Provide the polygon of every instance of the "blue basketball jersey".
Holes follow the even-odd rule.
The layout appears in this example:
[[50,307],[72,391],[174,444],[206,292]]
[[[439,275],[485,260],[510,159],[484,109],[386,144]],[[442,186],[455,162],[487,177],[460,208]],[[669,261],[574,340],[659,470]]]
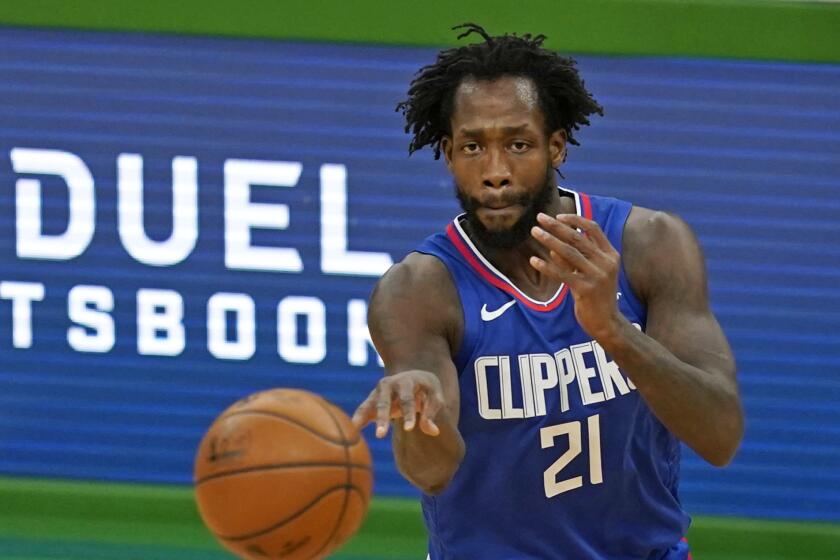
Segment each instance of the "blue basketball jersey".
[[[682,540],[690,521],[682,510],[677,495],[680,443],[654,416],[630,380],[575,320],[573,299],[567,287],[562,285],[550,300],[538,301],[521,292],[476,249],[462,228],[460,215],[441,233],[427,238],[416,251],[437,257],[446,265],[458,290],[463,309],[464,329],[461,346],[454,359],[458,370],[460,390],[460,430],[466,445],[466,456],[450,484],[439,496],[422,496],[423,513],[430,536],[430,560],[617,559],[687,560],[689,546]],[[624,225],[632,206],[624,201],[563,191],[575,198],[578,214],[597,221],[613,245],[620,252]],[[622,268],[616,294],[619,310],[636,326],[644,331],[647,311],[634,294]]]

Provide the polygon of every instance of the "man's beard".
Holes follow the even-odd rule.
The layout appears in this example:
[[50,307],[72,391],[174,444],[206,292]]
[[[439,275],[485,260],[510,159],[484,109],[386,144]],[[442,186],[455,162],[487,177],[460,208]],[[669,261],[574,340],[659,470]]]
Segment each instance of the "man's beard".
[[462,190],[456,184],[456,195],[465,214],[470,233],[475,237],[479,244],[489,248],[502,249],[509,249],[517,246],[530,237],[530,231],[537,223],[536,218],[538,213],[546,209],[556,188],[553,173],[553,169],[548,167],[543,187],[535,193],[530,195],[523,195],[510,201],[511,204],[518,204],[526,208],[521,217],[509,228],[502,230],[488,230],[476,214],[476,210],[482,207],[478,199],[463,194]]

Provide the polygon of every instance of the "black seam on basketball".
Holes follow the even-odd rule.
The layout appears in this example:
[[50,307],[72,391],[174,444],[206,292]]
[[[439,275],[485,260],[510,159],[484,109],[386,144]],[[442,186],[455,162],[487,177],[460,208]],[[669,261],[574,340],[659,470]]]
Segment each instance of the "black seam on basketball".
[[353,492],[357,493],[362,503],[366,506],[368,505],[368,501],[365,496],[365,492],[356,485],[349,485],[346,489],[347,493]]
[[342,440],[337,440],[321,433],[315,430],[309,426],[293,418],[271,411],[250,409],[250,410],[235,411],[225,415],[220,419],[246,414],[252,414],[263,415],[278,418],[304,429],[314,435],[323,440],[336,445],[340,445],[345,447],[348,445],[354,445],[360,440],[361,436],[351,441],[347,441],[344,437],[343,431],[339,430],[342,435]]
[[250,533],[242,535],[228,536],[213,532],[217,538],[227,541],[243,541],[268,534],[273,531],[281,528],[288,523],[295,520],[317,504],[324,498],[336,491],[345,490],[345,496],[347,485],[342,484],[335,486],[329,488],[315,498],[309,503],[292,515],[282,520],[275,524],[263,529]]
[[[330,544],[342,523],[346,511],[348,500],[348,488],[352,479],[350,466],[349,445],[345,443],[344,447],[346,470],[346,481],[344,495],[341,509],[334,526],[332,530],[321,546],[310,558],[315,558],[319,556],[322,550]],[[324,402],[318,402],[331,418],[342,437],[342,439],[346,442],[346,437],[340,423],[328,406]]]
[[326,467],[332,467],[368,470],[372,470],[371,466],[363,464],[354,464],[342,462],[306,462],[302,463],[291,463],[271,464],[244,468],[220,472],[205,476],[193,482],[196,486],[211,480],[247,473],[269,470],[279,470],[295,468]]

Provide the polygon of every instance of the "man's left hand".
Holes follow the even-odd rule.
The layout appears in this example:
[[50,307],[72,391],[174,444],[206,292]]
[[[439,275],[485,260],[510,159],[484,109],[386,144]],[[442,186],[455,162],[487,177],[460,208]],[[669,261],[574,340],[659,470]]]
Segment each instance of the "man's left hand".
[[617,303],[617,282],[621,256],[611,244],[597,223],[574,214],[559,214],[555,218],[540,212],[537,219],[539,225],[532,228],[532,236],[548,250],[547,258],[534,256],[530,258],[530,265],[540,272],[567,285],[573,295],[577,322],[596,340],[615,331],[624,316],[619,313]]

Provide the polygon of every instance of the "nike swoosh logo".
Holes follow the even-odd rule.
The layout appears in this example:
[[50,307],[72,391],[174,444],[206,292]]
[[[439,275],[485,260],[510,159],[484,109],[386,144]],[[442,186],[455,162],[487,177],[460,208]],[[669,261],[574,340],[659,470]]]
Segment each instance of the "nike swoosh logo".
[[481,310],[481,319],[484,321],[491,321],[499,317],[508,309],[516,303],[516,300],[511,300],[497,309],[492,311],[488,311],[486,302],[483,306]]

